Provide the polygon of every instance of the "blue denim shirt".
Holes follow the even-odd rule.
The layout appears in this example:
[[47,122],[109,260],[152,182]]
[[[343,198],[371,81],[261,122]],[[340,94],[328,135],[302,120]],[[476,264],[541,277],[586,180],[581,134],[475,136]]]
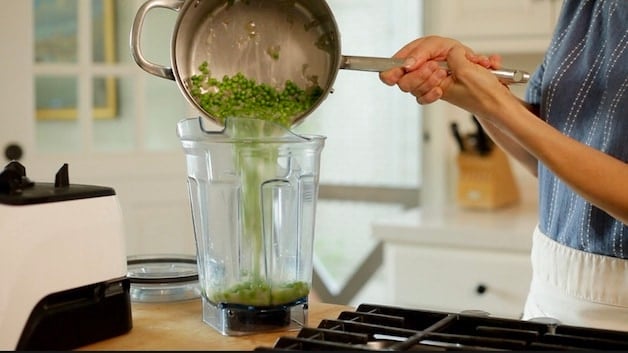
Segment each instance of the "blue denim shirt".
[[[526,94],[526,101],[539,106],[541,118],[565,134],[623,161],[628,162],[628,0],[565,0],[554,35],[543,62],[532,76]],[[540,230],[554,240],[567,246],[588,252],[620,258],[628,258],[628,227],[581,197],[539,162],[538,176],[539,182]],[[628,179],[624,186],[628,188]]]

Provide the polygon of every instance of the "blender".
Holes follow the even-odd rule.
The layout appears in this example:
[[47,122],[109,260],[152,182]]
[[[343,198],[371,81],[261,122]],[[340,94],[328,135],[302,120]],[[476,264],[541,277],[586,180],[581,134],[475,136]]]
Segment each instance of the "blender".
[[197,248],[197,258],[203,310],[203,321],[224,335],[240,335],[272,330],[297,328],[307,324],[308,295],[312,284],[314,226],[319,177],[320,155],[326,138],[317,135],[300,136],[279,125],[259,119],[228,118],[223,131],[211,131],[206,128],[207,118],[187,118],[178,123],[177,131],[185,153],[190,201]]

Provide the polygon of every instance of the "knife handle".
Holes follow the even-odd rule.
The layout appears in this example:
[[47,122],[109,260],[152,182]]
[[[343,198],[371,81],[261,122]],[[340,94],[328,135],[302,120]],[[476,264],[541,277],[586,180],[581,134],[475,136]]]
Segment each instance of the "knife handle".
[[473,114],[472,119],[477,129],[475,136],[475,148],[480,155],[487,155],[491,150],[491,141],[489,136],[487,135],[479,121]]
[[451,130],[452,134],[458,145],[461,152],[465,151],[465,147],[463,139],[459,131],[458,126],[456,122],[452,122],[450,125]]

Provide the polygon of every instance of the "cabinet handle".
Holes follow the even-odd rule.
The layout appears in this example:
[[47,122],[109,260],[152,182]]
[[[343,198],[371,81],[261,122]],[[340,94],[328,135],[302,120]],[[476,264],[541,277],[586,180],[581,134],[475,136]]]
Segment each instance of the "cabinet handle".
[[478,284],[476,288],[476,293],[480,295],[484,294],[487,290],[487,286],[483,284]]

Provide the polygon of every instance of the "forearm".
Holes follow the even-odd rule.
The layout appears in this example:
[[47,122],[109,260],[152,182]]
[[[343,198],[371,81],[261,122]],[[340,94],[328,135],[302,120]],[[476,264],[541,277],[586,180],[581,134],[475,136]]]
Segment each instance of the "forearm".
[[508,135],[503,132],[490,122],[483,119],[479,119],[481,125],[494,142],[522,165],[529,172],[536,177],[538,172],[538,160],[516,141]]
[[[502,131],[492,123],[490,121],[483,119],[479,120],[483,127],[496,144],[500,146],[505,151],[521,164],[527,170],[534,176],[536,177],[538,173],[538,160],[514,139],[506,133]],[[520,103],[528,110],[537,116],[538,113],[534,107],[523,101],[519,100]]]

